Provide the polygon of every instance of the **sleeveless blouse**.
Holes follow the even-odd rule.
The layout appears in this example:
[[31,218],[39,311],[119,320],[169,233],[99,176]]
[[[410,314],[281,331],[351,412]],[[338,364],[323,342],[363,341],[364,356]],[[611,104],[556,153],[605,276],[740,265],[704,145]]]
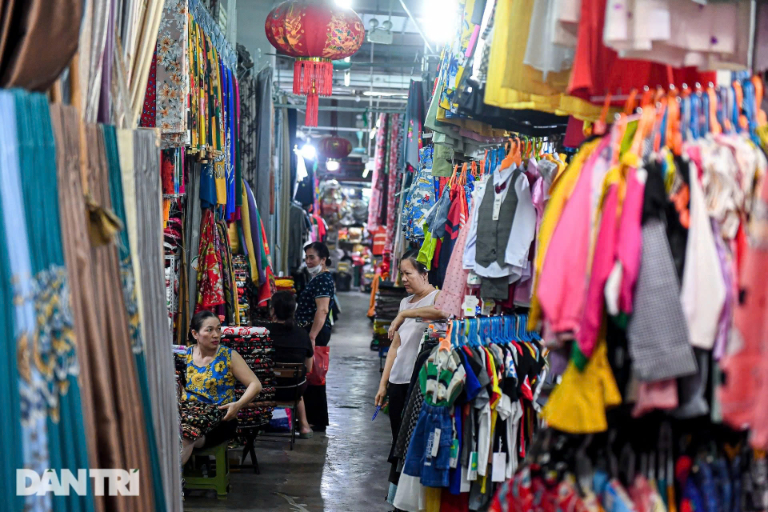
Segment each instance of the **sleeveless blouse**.
[[186,386],[183,399],[187,401],[197,401],[211,404],[224,405],[235,401],[235,377],[231,370],[232,349],[224,346],[219,347],[213,361],[204,367],[195,365],[193,357],[194,346],[187,348],[186,357]]

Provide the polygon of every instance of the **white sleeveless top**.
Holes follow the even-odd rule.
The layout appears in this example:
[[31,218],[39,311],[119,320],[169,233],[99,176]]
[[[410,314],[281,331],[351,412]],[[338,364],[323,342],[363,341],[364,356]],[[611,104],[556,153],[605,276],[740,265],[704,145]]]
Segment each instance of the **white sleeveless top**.
[[[395,384],[409,384],[410,382],[418,354],[418,349],[425,330],[429,324],[428,322],[418,322],[412,318],[406,318],[398,330],[401,341],[400,346],[397,351],[396,357],[390,372],[389,382]],[[436,290],[431,293],[419,301],[412,303],[413,295],[405,298],[401,302],[399,311],[418,308],[433,305],[435,301],[438,290]]]

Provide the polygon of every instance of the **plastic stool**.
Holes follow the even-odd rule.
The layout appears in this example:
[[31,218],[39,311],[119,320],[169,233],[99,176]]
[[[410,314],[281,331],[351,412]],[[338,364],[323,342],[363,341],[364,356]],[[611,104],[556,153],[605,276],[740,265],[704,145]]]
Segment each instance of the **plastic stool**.
[[[226,499],[229,491],[230,479],[230,473],[229,462],[227,454],[229,440],[216,446],[200,450],[194,451],[192,456],[184,469],[185,485],[187,489],[212,489],[216,491],[218,499]],[[211,477],[202,476],[202,470],[196,469],[193,462],[197,456],[205,456],[207,460],[212,454],[215,458],[215,475]]]

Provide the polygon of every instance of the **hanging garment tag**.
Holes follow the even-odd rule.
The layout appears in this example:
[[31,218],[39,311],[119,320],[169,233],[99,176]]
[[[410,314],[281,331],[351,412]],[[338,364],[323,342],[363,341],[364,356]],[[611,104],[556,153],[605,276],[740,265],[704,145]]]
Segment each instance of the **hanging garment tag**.
[[506,479],[506,452],[493,452],[492,469],[492,482],[504,482]]
[[478,452],[471,452],[470,456],[468,476],[468,481],[473,481],[477,480],[478,472],[477,470],[478,466]]
[[431,457],[437,457],[439,449],[439,444],[441,433],[441,429],[436,428],[432,439],[431,453]]
[[432,458],[433,458],[432,453],[434,444],[434,432],[430,432],[428,439],[425,453],[426,457],[425,456],[424,466],[431,466]]
[[450,457],[449,464],[452,469],[457,467],[458,463],[459,444],[458,439],[453,439],[450,451]]
[[470,492],[471,486],[468,476],[468,467],[462,466],[461,470],[461,474],[460,493]]
[[502,203],[502,199],[501,194],[495,194],[493,208],[493,215],[492,220],[497,221],[499,220],[500,208]]
[[467,284],[470,286],[480,286],[482,282],[480,276],[477,275],[474,271],[470,271],[467,277]]
[[472,295],[465,295],[464,301],[462,305],[465,317],[476,317],[476,309],[479,304],[479,299]]
[[494,300],[492,299],[484,299],[482,303],[482,309],[481,314],[485,316],[490,316],[494,309],[496,304]]

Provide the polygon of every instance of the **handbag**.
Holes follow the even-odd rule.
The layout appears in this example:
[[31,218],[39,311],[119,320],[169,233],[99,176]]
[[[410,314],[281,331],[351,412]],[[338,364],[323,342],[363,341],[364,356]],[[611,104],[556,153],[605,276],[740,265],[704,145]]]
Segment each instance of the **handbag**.
[[309,385],[320,386],[324,386],[326,383],[326,377],[329,366],[329,346],[316,346],[314,350],[312,371],[307,376],[307,381]]

